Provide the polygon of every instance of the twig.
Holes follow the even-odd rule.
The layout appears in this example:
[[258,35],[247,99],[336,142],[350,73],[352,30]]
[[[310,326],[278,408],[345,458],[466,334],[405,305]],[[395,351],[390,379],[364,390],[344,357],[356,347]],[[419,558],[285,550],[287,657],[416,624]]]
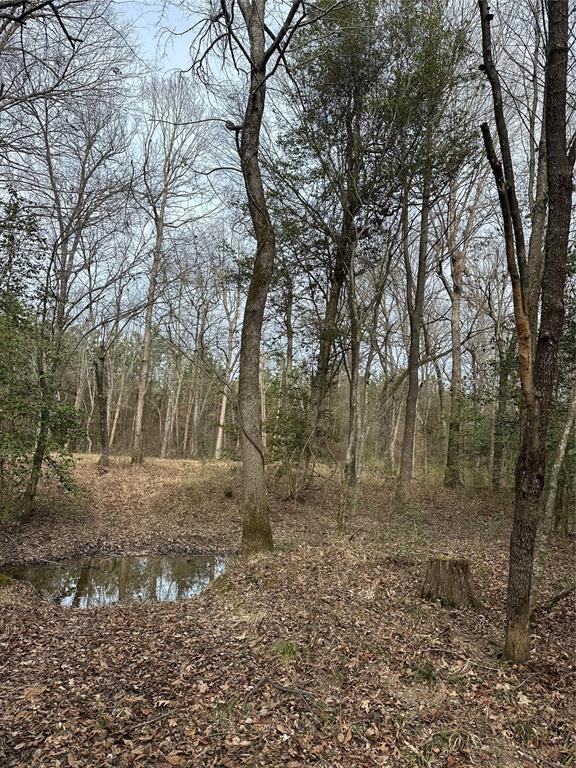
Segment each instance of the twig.
[[561,764],[557,762],[552,762],[548,760],[540,755],[538,757],[534,757],[528,753],[523,750],[518,748],[518,753],[527,758],[536,764],[543,764],[552,768],[561,768]]
[[306,689],[294,688],[282,685],[271,680],[269,680],[270,685],[282,692],[297,694],[303,697],[307,697],[316,698],[315,694],[310,691]]
[[118,733],[115,734],[115,736],[122,736],[127,733],[137,730],[146,726],[154,723],[166,718],[174,714],[173,712],[166,712],[161,714],[147,720],[140,722],[133,726],[128,726]]
[[445,648],[440,648],[428,647],[426,650],[431,652],[444,653],[460,659],[466,662],[469,662],[480,668],[486,669],[486,670],[498,672],[502,672],[502,670],[498,668],[485,665],[473,659]]
[[320,709],[319,705],[315,702],[309,700],[317,698],[315,694],[306,689],[289,687],[274,681],[267,674],[261,678],[251,690],[247,692],[244,698],[244,703],[259,690],[265,685],[267,684],[281,692],[299,695],[309,707],[313,704],[315,706]]
[[451,627],[447,626],[449,627],[445,627],[439,634],[432,638],[432,641],[436,641],[437,640],[441,637],[446,634],[450,631]]
[[251,690],[247,692],[244,698],[244,702],[245,702],[267,683],[270,682],[270,677],[266,675],[261,678]]
[[514,692],[518,691],[521,687],[522,687],[530,680],[534,678],[534,676],[538,673],[531,673],[521,681],[518,685],[514,686],[511,690]]
[[537,610],[547,612],[551,610],[556,604],[576,591],[576,581],[574,584],[570,585],[564,589],[552,596],[549,601],[540,606]]

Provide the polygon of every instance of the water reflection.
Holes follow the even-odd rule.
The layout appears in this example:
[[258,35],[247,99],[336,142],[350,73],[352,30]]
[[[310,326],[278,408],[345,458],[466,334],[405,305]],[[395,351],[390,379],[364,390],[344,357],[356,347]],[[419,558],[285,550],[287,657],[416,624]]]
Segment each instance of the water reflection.
[[226,557],[218,555],[187,556],[183,557],[150,555],[151,556],[102,557],[68,561],[52,565],[14,567],[2,569],[7,575],[27,582],[34,586],[43,598],[63,606],[87,608],[125,601],[148,601],[169,602],[197,595],[226,569]]

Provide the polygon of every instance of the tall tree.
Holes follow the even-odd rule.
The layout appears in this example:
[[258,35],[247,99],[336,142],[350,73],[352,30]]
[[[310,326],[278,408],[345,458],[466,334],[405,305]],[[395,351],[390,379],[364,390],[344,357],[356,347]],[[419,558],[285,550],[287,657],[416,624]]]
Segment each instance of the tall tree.
[[354,486],[357,482],[361,441],[360,366],[364,328],[357,294],[360,289],[355,272],[380,271],[380,260],[386,260],[377,241],[384,221],[389,216],[390,198],[396,180],[389,167],[402,111],[390,107],[389,81],[395,66],[387,33],[387,21],[397,13],[376,0],[360,4],[341,4],[310,29],[301,33],[290,63],[298,82],[287,80],[288,109],[282,108],[284,123],[281,142],[284,157],[274,163],[277,204],[296,231],[302,253],[294,269],[305,269],[312,284],[322,285],[314,367],[311,378],[307,431],[299,469],[301,490],[306,487],[311,476],[312,458],[331,454],[326,438],[326,405],[336,370],[344,363],[349,383],[347,445],[343,462],[344,484]]
[[[434,2],[423,5],[406,0],[404,14],[400,17],[396,33],[396,45],[413,52],[404,54],[408,59],[398,78],[397,90],[411,94],[407,104],[408,114],[403,131],[399,138],[398,176],[402,179],[402,249],[406,280],[406,299],[409,323],[408,360],[408,378],[399,479],[397,492],[400,500],[408,497],[412,483],[419,379],[420,352],[426,285],[429,271],[430,243],[430,220],[434,203],[449,185],[449,179],[456,174],[469,151],[466,112],[458,106],[458,93],[464,78],[465,46],[466,34],[464,28],[450,25],[445,5]],[[412,249],[411,210],[418,209],[416,246]],[[414,270],[412,250],[416,251]]]
[[105,472],[109,466],[110,462],[110,448],[107,413],[108,407],[108,375],[106,361],[106,356],[107,348],[104,340],[102,340],[95,351],[94,360],[94,370],[96,389],[96,395],[98,407],[98,427],[100,447],[100,456],[98,464],[100,472]]
[[276,249],[275,231],[268,207],[260,160],[260,148],[268,79],[285,59],[291,38],[307,16],[303,0],[294,0],[277,31],[273,31],[274,21],[268,10],[266,0],[238,0],[241,18],[234,14],[234,1],[222,0],[219,13],[208,21],[218,39],[225,38],[230,49],[243,56],[248,68],[248,90],[240,126],[228,121],[227,126],[235,134],[241,169],[256,246],[256,251],[245,303],[240,345],[238,411],[243,465],[243,493],[242,508],[243,518],[242,551],[247,552],[272,549],[273,544],[265,477],[265,460],[262,439],[260,381],[260,350],[265,306],[272,278]]
[[457,180],[453,178],[450,182],[446,228],[446,243],[450,265],[450,280],[445,276],[440,263],[440,275],[450,299],[450,317],[452,349],[451,354],[450,393],[450,417],[448,427],[448,442],[444,482],[447,487],[456,487],[462,484],[460,465],[460,438],[462,407],[462,303],[467,252],[475,224],[480,195],[484,180],[483,175],[473,172],[463,185],[462,200],[457,197]]
[[496,126],[502,159],[497,156],[488,124],[481,125],[485,146],[498,191],[504,230],[507,264],[512,286],[519,358],[519,370],[526,412],[521,446],[516,465],[514,517],[510,542],[506,637],[504,651],[506,657],[517,662],[526,661],[530,651],[530,621],[533,560],[545,479],[547,429],[556,385],[559,346],[564,320],[564,297],[571,212],[573,167],[576,156],[576,143],[567,144],[567,92],[569,5],[567,0],[553,0],[547,3],[548,40],[546,50],[544,113],[548,199],[548,218],[541,288],[541,311],[535,353],[530,317],[535,315],[529,304],[533,293],[527,266],[523,226],[514,177],[513,159],[504,110],[501,80],[492,55],[491,23],[492,17],[486,0],[479,0],[482,31],[483,67],[491,86]]

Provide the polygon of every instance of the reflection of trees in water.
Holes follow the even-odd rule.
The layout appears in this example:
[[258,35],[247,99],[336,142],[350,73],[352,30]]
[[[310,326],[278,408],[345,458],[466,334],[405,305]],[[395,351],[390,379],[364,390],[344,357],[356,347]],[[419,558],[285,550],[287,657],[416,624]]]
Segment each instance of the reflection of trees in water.
[[155,556],[136,556],[123,558],[94,558],[66,563],[59,567],[31,567],[23,569],[13,569],[13,576],[31,583],[45,598],[66,606],[86,608],[121,601],[172,601],[197,595],[215,578],[222,573],[225,567],[225,558],[217,556],[197,556],[184,558]]
[[72,603],[72,607],[80,607],[80,602],[82,597],[86,596],[89,588],[90,580],[90,575],[91,569],[90,564],[86,564],[80,568],[80,575],[77,581]]

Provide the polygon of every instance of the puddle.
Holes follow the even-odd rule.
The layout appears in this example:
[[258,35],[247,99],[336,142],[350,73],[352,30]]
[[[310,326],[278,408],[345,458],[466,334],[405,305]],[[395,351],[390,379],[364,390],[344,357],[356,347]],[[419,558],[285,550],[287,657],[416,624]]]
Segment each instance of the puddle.
[[170,602],[198,595],[216,578],[224,572],[228,560],[222,555],[174,556],[144,556],[98,557],[64,561],[60,563],[25,566],[6,567],[1,570],[10,577],[27,582],[37,590],[43,599],[65,606],[87,608],[127,601],[141,601]]

